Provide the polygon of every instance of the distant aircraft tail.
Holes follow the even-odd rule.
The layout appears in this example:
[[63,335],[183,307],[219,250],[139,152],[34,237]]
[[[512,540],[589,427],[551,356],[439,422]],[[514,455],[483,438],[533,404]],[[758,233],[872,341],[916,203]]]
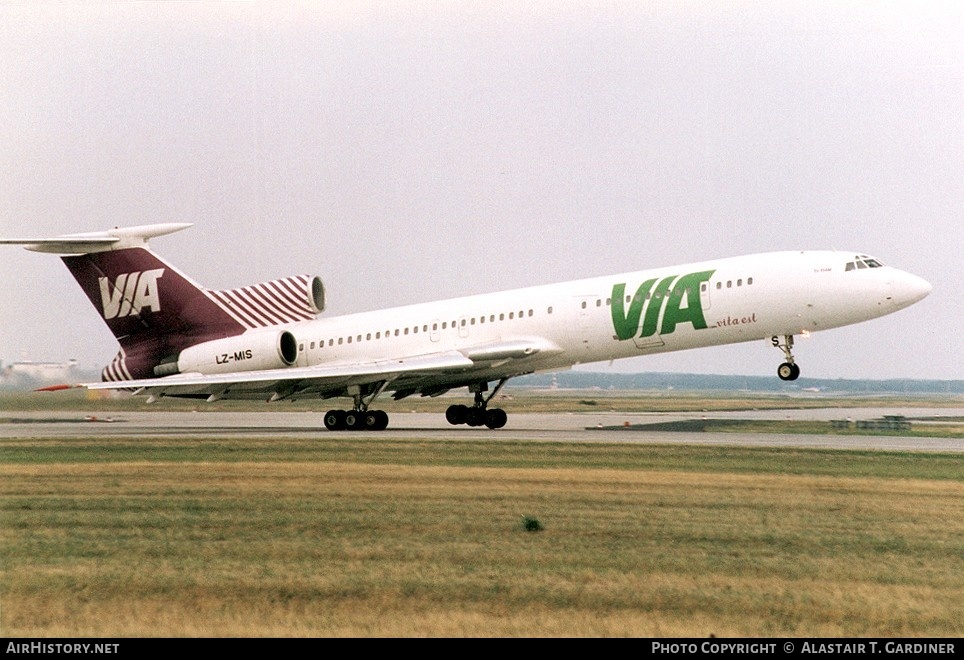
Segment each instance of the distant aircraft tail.
[[190,224],[165,224],[118,229],[90,234],[79,234],[50,239],[7,239],[0,242],[21,244],[30,250],[70,255],[61,258],[120,344],[120,351],[110,365],[103,370],[102,379],[111,381],[148,378],[175,372],[178,357],[184,349],[204,342],[239,335],[254,329],[312,319],[324,309],[324,290],[319,278],[302,275],[237,289],[211,291],[197,284],[146,248],[149,238],[188,228]]

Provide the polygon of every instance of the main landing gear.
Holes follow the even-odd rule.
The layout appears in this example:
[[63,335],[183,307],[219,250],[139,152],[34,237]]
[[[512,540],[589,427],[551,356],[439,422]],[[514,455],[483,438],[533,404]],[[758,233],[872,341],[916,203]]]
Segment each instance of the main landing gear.
[[469,387],[470,391],[475,393],[475,401],[472,407],[459,404],[449,406],[446,412],[446,420],[453,425],[466,424],[473,427],[485,426],[491,429],[503,428],[507,421],[507,415],[504,410],[497,408],[488,409],[487,405],[509,379],[503,378],[488,397],[483,396],[489,385],[485,382]]
[[780,379],[786,381],[794,381],[800,376],[800,368],[796,363],[791,351],[793,344],[793,335],[785,335],[781,344],[780,339],[777,335],[770,338],[773,346],[781,349],[786,357],[786,361],[778,367],[777,374]]
[[354,399],[353,409],[349,411],[341,410],[329,410],[324,417],[324,424],[328,430],[353,430],[376,431],[384,430],[388,426],[389,418],[386,412],[379,410],[369,410],[369,406],[387,385],[386,381],[366,401],[361,393],[361,389],[356,386],[349,388],[349,393]]
[[[380,410],[369,410],[369,406],[389,383],[385,382],[377,390],[366,397],[362,395],[361,388],[356,386],[349,388],[349,393],[354,399],[353,410],[329,410],[324,417],[324,423],[327,429],[332,431],[345,430],[378,431],[387,428],[389,421],[388,414]],[[452,405],[446,411],[446,418],[449,423],[455,425],[464,424],[475,427],[485,426],[491,429],[502,428],[507,422],[507,414],[500,408],[487,408],[488,404],[509,379],[504,377],[487,397],[482,394],[488,390],[488,382],[483,382],[469,386],[469,390],[475,394],[474,406]]]

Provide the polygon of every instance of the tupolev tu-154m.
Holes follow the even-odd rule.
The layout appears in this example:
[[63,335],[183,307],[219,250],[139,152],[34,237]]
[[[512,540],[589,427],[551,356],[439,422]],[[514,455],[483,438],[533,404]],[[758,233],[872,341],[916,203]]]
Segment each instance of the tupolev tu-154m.
[[128,390],[154,401],[163,397],[276,401],[310,398],[351,398],[351,408],[327,411],[324,420],[327,429],[378,430],[388,427],[388,414],[371,406],[380,397],[437,396],[463,386],[475,399],[470,405],[450,405],[445,413],[449,423],[502,428],[508,420],[504,410],[488,405],[508,380],[521,375],[566,369],[575,365],[674,351],[766,339],[783,355],[776,374],[783,380],[795,380],[801,372],[792,352],[794,336],[865,321],[893,313],[926,297],[933,287],[925,280],[854,251],[784,251],[740,256],[331,317],[324,316],[325,288],[319,276],[299,275],[234,289],[212,290],[195,282],[147,248],[150,239],[190,227],[188,223],[167,223],[44,238],[0,238],[0,243],[23,245],[28,250],[58,254],[120,344],[118,355],[103,369],[101,382],[83,384],[90,389]]

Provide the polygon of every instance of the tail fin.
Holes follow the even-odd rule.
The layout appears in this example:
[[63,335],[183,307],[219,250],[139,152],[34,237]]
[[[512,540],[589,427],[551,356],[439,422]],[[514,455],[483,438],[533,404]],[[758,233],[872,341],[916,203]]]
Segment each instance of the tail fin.
[[202,342],[241,334],[249,329],[314,318],[324,307],[324,292],[320,279],[300,276],[240,289],[210,291],[192,281],[147,248],[149,238],[174,232],[192,226],[182,223],[134,227],[87,234],[79,234],[50,239],[7,239],[0,242],[21,244],[30,250],[70,255],[62,259],[120,344],[120,353],[102,373],[103,380],[124,380],[153,377],[162,372],[157,367],[175,361],[182,350]]
[[103,380],[119,380],[153,377],[155,366],[175,360],[182,349],[204,341],[241,334],[245,328],[205,295],[204,289],[188,279],[144,247],[128,247],[61,258],[120,344],[122,350],[110,366],[104,370]]

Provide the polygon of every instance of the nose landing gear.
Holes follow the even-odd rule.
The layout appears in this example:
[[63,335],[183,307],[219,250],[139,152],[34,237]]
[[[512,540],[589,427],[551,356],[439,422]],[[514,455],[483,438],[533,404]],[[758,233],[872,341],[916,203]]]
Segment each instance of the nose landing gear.
[[783,363],[778,367],[777,374],[780,379],[786,381],[794,381],[800,376],[800,368],[796,363],[791,351],[794,341],[793,335],[784,335],[782,344],[779,336],[772,336],[771,341],[772,345],[782,350],[786,358],[786,362]]

